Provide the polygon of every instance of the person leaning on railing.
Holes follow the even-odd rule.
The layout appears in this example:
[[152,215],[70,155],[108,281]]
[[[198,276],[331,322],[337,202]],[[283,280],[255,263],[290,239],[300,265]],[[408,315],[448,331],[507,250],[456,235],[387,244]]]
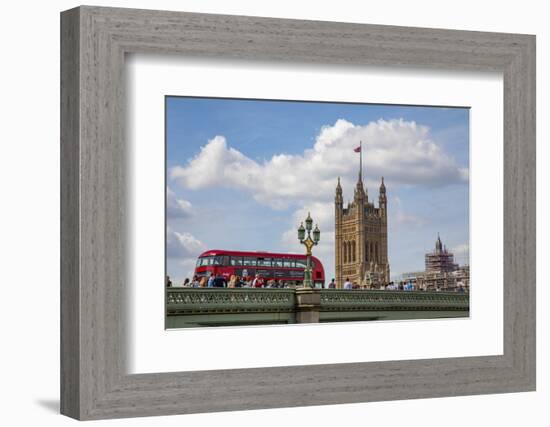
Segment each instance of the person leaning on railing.
[[244,286],[244,282],[242,278],[240,276],[236,276],[236,280],[235,285],[236,288],[242,288]]
[[196,274],[193,278],[192,283],[191,281],[190,287],[195,288],[201,287],[200,286],[199,278]]
[[253,281],[252,282],[252,287],[255,288],[262,288],[264,284],[263,280],[262,279],[259,274],[256,274],[256,275]]
[[220,288],[226,288],[227,286],[227,281],[222,275],[218,274],[214,279],[213,283],[213,287]]
[[353,289],[353,285],[350,281],[349,278],[346,278],[346,280],[343,287],[345,287],[343,288],[349,290]]
[[202,288],[208,287],[207,286],[207,280],[209,280],[205,277],[207,276],[203,276],[200,280],[199,283],[199,287]]

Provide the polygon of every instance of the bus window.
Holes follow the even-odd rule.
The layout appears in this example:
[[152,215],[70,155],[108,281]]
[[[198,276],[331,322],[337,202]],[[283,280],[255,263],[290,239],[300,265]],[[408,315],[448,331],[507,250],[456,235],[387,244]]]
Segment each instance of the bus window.
[[243,265],[246,266],[256,266],[256,258],[254,257],[244,257],[243,260]]
[[257,265],[259,267],[271,267],[271,258],[258,258]]
[[296,259],[296,268],[305,268],[306,266],[306,260],[304,259]]
[[229,262],[229,257],[227,256],[215,256],[214,259],[213,264],[216,265],[223,266],[227,266]]
[[230,259],[230,265],[233,266],[242,266],[243,264],[243,258],[241,257],[231,256]]
[[272,265],[274,267],[283,267],[283,260],[279,258],[273,258]]
[[284,259],[283,262],[283,266],[286,268],[293,268],[295,267],[295,263],[293,259]]

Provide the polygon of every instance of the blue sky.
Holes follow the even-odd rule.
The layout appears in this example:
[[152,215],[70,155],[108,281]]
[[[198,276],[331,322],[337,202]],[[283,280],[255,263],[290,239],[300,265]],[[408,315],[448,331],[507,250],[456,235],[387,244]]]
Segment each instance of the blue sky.
[[423,270],[424,252],[432,248],[438,232],[448,248],[454,250],[458,263],[467,263],[469,250],[468,200],[469,196],[469,109],[456,108],[201,98],[166,97],[167,188],[167,272],[177,283],[192,273],[196,257],[202,250],[215,248],[293,252],[302,251],[295,238],[295,230],[309,210],[321,229],[321,243],[313,252],[322,259],[328,278],[334,275],[334,193],[337,177],[341,175],[345,200],[351,200],[357,176],[359,155],[352,151],[363,140],[363,174],[369,197],[377,205],[380,177],[384,175],[388,197],[389,227],[389,257],[392,277],[404,272]]

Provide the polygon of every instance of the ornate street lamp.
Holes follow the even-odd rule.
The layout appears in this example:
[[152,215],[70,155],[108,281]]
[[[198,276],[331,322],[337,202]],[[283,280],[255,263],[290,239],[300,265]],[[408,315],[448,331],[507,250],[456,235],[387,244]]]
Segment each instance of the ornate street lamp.
[[[313,221],[308,211],[308,215],[305,221],[306,225],[304,229],[303,222],[298,229],[298,238],[301,244],[303,244],[306,248],[306,267],[304,273],[304,287],[313,287],[311,266],[311,262],[312,248],[319,243],[320,239],[320,231],[317,224],[312,232]],[[312,240],[311,234],[313,234],[313,238]],[[307,238],[306,235],[306,230],[307,232]]]

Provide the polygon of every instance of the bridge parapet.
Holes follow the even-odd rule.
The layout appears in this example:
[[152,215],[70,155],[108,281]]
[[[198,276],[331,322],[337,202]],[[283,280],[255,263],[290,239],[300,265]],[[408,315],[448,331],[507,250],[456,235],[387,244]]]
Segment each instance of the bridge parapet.
[[405,311],[418,310],[424,311],[433,310],[468,310],[469,306],[469,295],[465,293],[449,292],[405,291],[373,290],[355,290],[323,289],[321,292],[321,311],[331,311],[354,310],[358,311],[395,310],[407,310]]
[[196,313],[218,313],[288,311],[292,312],[295,308],[295,289],[287,289],[223,288],[174,288],[167,288],[166,297],[166,310],[169,315]]
[[469,313],[469,293],[448,292],[365,290],[315,289],[216,288],[174,288],[166,288],[166,328],[202,326],[286,323],[337,322],[337,321],[411,319],[455,317],[467,317]]

